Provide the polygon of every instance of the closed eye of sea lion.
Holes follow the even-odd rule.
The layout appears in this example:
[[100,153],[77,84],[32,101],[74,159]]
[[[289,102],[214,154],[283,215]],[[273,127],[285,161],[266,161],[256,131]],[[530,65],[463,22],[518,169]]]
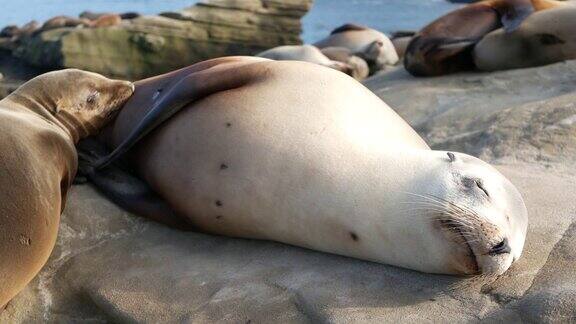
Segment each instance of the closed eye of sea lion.
[[407,48],[404,60],[405,68],[412,74],[416,76],[429,76],[442,75],[475,68],[472,56],[472,51],[475,45],[487,34],[502,27],[508,32],[512,32],[519,27],[522,22],[535,11],[544,10],[564,5],[560,2],[551,0],[486,0],[466,6],[441,17],[425,27],[412,39]]
[[32,280],[46,262],[55,244],[61,213],[65,206],[66,196],[77,169],[77,160],[75,144],[79,139],[96,134],[133,93],[134,86],[129,82],[108,79],[98,74],[73,69],[47,73],[30,80],[0,102],[0,148],[9,154],[0,154],[0,203],[0,305],[5,305]]
[[[91,178],[100,178],[110,164],[126,153],[123,162],[148,186],[169,213],[152,215],[154,219],[170,223],[179,217],[199,230],[219,235],[270,240],[432,273],[500,275],[521,255],[527,228],[527,212],[520,194],[508,180],[486,163],[464,154],[431,150],[417,133],[379,98],[359,83],[335,71],[304,62],[278,61],[239,57],[215,59],[164,75],[137,82],[135,94],[124,107],[113,125],[106,143],[114,152],[101,159],[94,159]],[[104,180],[99,188],[129,210],[137,210],[149,197],[124,196],[125,185]]]

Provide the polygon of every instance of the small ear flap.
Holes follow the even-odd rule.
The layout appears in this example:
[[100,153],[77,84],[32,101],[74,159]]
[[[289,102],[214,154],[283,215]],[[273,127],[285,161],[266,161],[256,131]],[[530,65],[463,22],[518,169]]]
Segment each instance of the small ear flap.
[[456,161],[456,157],[454,153],[450,152],[447,152],[447,154],[451,163],[455,162]]

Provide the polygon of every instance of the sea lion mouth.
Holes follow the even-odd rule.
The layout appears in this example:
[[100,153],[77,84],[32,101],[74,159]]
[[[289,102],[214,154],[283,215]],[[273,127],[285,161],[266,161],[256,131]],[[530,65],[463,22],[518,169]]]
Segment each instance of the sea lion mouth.
[[452,234],[449,237],[452,241],[464,247],[466,252],[467,259],[472,262],[466,262],[466,267],[469,271],[468,275],[475,275],[480,274],[480,268],[477,257],[470,243],[468,235],[465,234],[466,230],[463,225],[458,223],[451,220],[439,219],[442,229]]

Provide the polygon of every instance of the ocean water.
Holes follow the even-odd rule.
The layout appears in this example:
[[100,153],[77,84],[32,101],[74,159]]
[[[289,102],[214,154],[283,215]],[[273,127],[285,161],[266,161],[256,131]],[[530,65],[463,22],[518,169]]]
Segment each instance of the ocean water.
[[[352,22],[369,26],[388,33],[397,30],[416,30],[435,18],[457,7],[445,0],[316,0],[313,8],[303,20],[304,30],[303,39],[307,42],[313,42],[320,39],[329,33],[332,29],[347,22]],[[87,1],[79,0],[3,0],[0,12],[0,26],[12,24],[22,25],[31,20],[44,21],[54,16],[61,15],[77,15],[85,10],[100,12],[121,12],[134,11],[146,14],[153,14],[170,10],[175,10],[192,5],[198,1],[190,0],[91,0]]]

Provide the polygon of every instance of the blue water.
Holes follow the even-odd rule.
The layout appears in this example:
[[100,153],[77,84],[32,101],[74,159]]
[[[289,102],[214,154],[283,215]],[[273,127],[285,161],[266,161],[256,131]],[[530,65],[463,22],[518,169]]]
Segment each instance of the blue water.
[[[414,30],[421,27],[433,19],[457,7],[444,0],[316,0],[313,9],[304,19],[304,33],[303,37],[306,42],[313,42],[322,38],[334,28],[346,22],[353,22],[366,25],[387,32],[404,29]],[[154,14],[164,11],[175,10],[192,5],[198,1],[190,0],[92,0],[88,1],[76,0],[3,0],[0,12],[0,26],[11,24],[21,25],[31,20],[44,21],[56,15],[77,15],[85,10],[115,12],[135,11],[145,14]]]

